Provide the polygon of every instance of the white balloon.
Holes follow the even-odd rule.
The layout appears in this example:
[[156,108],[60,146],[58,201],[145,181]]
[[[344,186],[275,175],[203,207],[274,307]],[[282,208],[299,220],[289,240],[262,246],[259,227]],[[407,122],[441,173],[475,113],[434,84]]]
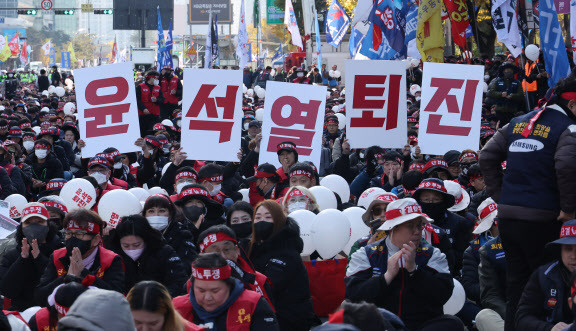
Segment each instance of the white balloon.
[[448,301],[444,304],[443,309],[444,313],[450,315],[455,315],[461,310],[464,305],[466,297],[465,291],[463,287],[459,281],[453,278],[454,286],[452,295]]
[[121,189],[116,189],[111,191],[110,191],[103,195],[99,202],[98,209],[100,217],[110,226],[114,228],[118,225],[121,217],[140,213],[142,209],[142,206],[138,198],[133,194],[128,191]]
[[340,78],[341,76],[341,72],[339,70],[335,70],[337,71],[334,71],[334,77],[336,78]]
[[335,71],[333,70],[329,70],[329,77],[330,77],[334,78],[335,76]]
[[270,74],[273,78],[276,74],[276,70],[274,69],[272,69],[270,73]]
[[536,61],[539,57],[539,54],[540,50],[537,45],[532,44],[530,44],[526,46],[525,50],[525,54],[528,59],[532,61]]
[[76,108],[76,107],[73,102],[69,102],[64,105],[63,110],[66,115],[69,115],[75,112]]
[[242,194],[242,201],[250,203],[249,194],[249,189],[242,189],[238,191],[238,192]]
[[257,85],[255,85],[253,89],[255,93],[256,92],[259,91],[261,88],[261,86]]
[[414,97],[417,92],[421,92],[421,87],[419,85],[415,84],[414,84],[410,86],[410,94]]
[[402,60],[402,61],[404,64],[406,69],[410,69],[412,67],[411,62],[412,61],[410,61],[406,59],[407,60]]
[[150,195],[159,194],[163,194],[167,196],[168,196],[168,194],[166,190],[160,187],[156,186],[149,189],[148,188],[148,193],[149,191]]
[[264,110],[263,108],[260,108],[255,111],[255,119],[260,122],[264,121],[263,120]]
[[47,107],[42,107],[44,108],[41,108],[40,112],[48,112],[51,110]]
[[332,174],[321,179],[320,185],[329,189],[333,192],[337,193],[340,198],[342,203],[349,202],[350,198],[350,188],[348,182],[342,177],[338,175]]
[[64,96],[65,94],[65,89],[62,87],[56,87],[54,91],[57,96],[60,97]]
[[351,207],[343,211],[343,213],[348,219],[350,223],[351,227],[351,233],[349,242],[345,245],[344,252],[349,255],[351,248],[357,240],[366,236],[370,234],[370,229],[363,221],[362,216],[365,212],[365,210],[359,207]]
[[345,115],[341,113],[338,113],[334,115],[338,118],[339,122],[338,126],[340,130],[344,129],[346,126],[346,119]]
[[313,244],[316,250],[323,259],[331,259],[341,251],[344,249],[350,238],[350,233],[351,229],[349,220],[343,213],[335,209],[328,209],[322,211],[315,217],[310,230]]
[[315,186],[310,189],[311,193],[313,194],[321,211],[328,209],[337,209],[337,201],[335,196],[333,192],[329,189],[325,187],[321,186]]
[[483,82],[483,93],[487,93],[488,91],[488,84],[485,82]]
[[246,94],[248,89],[247,89],[246,85],[243,85],[243,93]]
[[19,218],[21,218],[21,214],[24,207],[28,202],[26,198],[23,196],[19,194],[12,194],[7,197],[4,201],[10,203],[10,217],[14,219]]
[[174,125],[172,121],[168,119],[165,119],[160,123],[166,127],[170,127],[174,126]]
[[418,67],[420,63],[420,59],[413,58],[412,60],[411,58],[411,65],[413,68]]
[[48,91],[49,95],[50,94],[54,93],[55,87],[56,86],[50,85],[47,91]]
[[265,89],[261,88],[256,92],[257,96],[261,99],[264,99],[265,97],[266,92]]
[[253,97],[254,95],[254,90],[252,89],[248,89],[246,93],[248,97]]
[[332,111],[336,113],[337,111],[338,113],[339,109],[338,105],[336,105],[332,107]]
[[139,187],[135,187],[130,189],[127,191],[131,193],[141,202],[145,202],[150,195],[150,193],[146,190],[143,188]]
[[316,216],[313,212],[306,210],[298,210],[293,212],[287,215],[296,221],[300,229],[300,236],[303,241],[304,245],[301,255],[309,255],[313,253],[315,249],[312,241],[312,237],[310,231],[313,223]]
[[384,189],[376,187],[371,187],[366,190],[362,193],[358,199],[358,201],[357,205],[363,207],[365,208],[363,209],[368,209],[369,206],[372,201],[375,197],[376,196],[387,192]]
[[43,96],[49,96],[50,92],[49,92],[46,90],[45,89],[42,93]]
[[80,178],[75,178],[65,184],[62,188],[60,192],[60,196],[64,202],[69,212],[81,208],[90,209],[96,202],[96,191],[92,183],[87,180]]

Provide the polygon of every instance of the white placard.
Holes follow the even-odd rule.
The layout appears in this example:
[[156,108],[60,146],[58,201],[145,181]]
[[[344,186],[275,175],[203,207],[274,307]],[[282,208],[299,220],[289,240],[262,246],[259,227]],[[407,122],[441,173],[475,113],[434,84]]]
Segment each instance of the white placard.
[[80,136],[87,146],[82,149],[82,157],[85,158],[94,156],[109,147],[114,147],[122,153],[135,152],[141,149],[133,144],[140,136],[140,132],[133,74],[133,66],[131,62],[79,69],[74,72]]
[[242,72],[238,70],[220,70],[184,69],[184,76],[188,78],[183,91],[183,102],[181,144],[188,159],[197,160],[226,161],[238,162],[237,154],[241,146],[241,129],[243,113],[242,108],[242,95],[243,87]]
[[291,141],[297,145],[298,155],[298,161],[312,161],[317,168],[320,163],[324,116],[327,90],[325,86],[268,81],[266,88],[262,134],[259,157],[259,164],[267,162],[281,167],[277,154],[277,145],[282,142]]
[[419,127],[419,145],[423,154],[442,155],[451,149],[461,151],[467,149],[478,150],[479,146],[483,88],[484,67],[476,65],[446,64],[439,63],[425,63],[423,76]]
[[366,148],[375,145],[385,148],[403,148],[407,142],[407,115],[406,92],[406,71],[404,63],[400,61],[393,61],[373,60],[367,61],[347,60],[345,64],[346,76],[346,114],[347,128],[346,132],[351,148]]

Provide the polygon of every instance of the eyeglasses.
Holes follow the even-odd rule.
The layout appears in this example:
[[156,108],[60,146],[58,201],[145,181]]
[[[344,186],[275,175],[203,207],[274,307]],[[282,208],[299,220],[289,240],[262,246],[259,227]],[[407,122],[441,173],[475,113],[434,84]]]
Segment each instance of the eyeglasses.
[[86,232],[81,232],[65,231],[65,237],[66,239],[70,239],[73,236],[77,238],[78,239],[82,239],[87,235],[92,235]]

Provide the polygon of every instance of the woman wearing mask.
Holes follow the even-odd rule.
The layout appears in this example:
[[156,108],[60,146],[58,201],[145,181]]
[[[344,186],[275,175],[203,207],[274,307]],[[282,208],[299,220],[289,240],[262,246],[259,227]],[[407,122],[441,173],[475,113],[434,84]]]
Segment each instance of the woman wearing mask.
[[73,174],[78,177],[82,174],[80,172],[82,169],[81,157],[82,158],[81,152],[81,148],[79,144],[80,135],[78,130],[75,124],[71,122],[65,122],[62,129],[64,132],[64,140],[68,142],[72,145],[74,156],[74,160],[69,160],[70,164],[71,164],[70,169]]
[[29,203],[23,208],[21,222],[16,231],[15,239],[18,245],[4,254],[0,265],[0,291],[5,298],[10,299],[11,307],[5,306],[4,309],[22,311],[37,304],[34,300],[34,288],[39,282],[43,272],[53,251],[63,246],[56,227],[48,222],[50,212],[40,203]]
[[300,186],[292,186],[283,198],[282,203],[283,210],[286,215],[298,210],[308,210],[316,214],[320,212],[319,207],[313,194],[309,190],[304,187]]
[[111,246],[112,250],[118,254],[123,258],[125,269],[125,292],[128,292],[130,288],[140,281],[145,280],[155,280],[165,285],[169,290],[171,295],[175,296],[183,293],[186,280],[186,275],[185,268],[182,262],[171,247],[163,242],[160,232],[152,228],[146,219],[140,215],[130,215],[122,218],[115,230]]
[[252,206],[248,202],[242,201],[237,201],[229,208],[227,214],[226,225],[232,229],[236,235],[239,240],[248,239],[252,232],[252,227],[253,219],[252,221],[253,210]]
[[272,297],[276,298],[275,307],[279,323],[282,330],[309,330],[311,326],[315,324],[317,319],[313,310],[309,284],[308,275],[300,255],[303,248],[303,242],[300,236],[298,225],[292,218],[286,217],[280,204],[272,200],[265,200],[256,206],[254,215],[253,234],[246,250],[256,270],[268,277],[272,284]]
[[197,249],[194,243],[195,239],[190,230],[179,221],[182,217],[175,207],[171,200],[166,195],[160,194],[155,194],[147,198],[142,211],[142,215],[146,217],[151,227],[161,232],[167,244],[171,246],[182,261],[185,266],[185,270],[188,277],[190,272],[188,267],[192,264],[197,255]]
[[223,206],[212,199],[207,189],[201,185],[195,184],[184,186],[175,204],[180,207],[187,220],[191,225],[190,228],[195,239],[198,238],[200,233],[205,230],[214,225],[225,224],[225,221],[222,217],[224,210]]

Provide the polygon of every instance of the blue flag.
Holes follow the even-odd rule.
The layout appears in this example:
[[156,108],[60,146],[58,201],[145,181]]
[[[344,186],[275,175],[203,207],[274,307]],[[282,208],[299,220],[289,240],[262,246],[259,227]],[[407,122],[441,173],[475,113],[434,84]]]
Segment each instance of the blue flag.
[[172,19],[169,26],[168,34],[166,39],[166,43],[164,55],[164,65],[168,66],[173,69],[172,51],[173,47],[172,32]]
[[[375,24],[371,24],[367,33],[364,37],[359,48],[358,52],[363,55],[370,59],[377,60],[391,60],[400,59],[402,56],[402,52],[406,53],[406,46],[403,45],[399,52],[393,49],[388,42],[387,38],[383,38],[375,43],[373,30],[376,25]],[[373,45],[377,43],[378,47],[374,49]]]
[[400,10],[397,10],[395,4],[390,0],[379,0],[374,5],[369,16],[369,21],[373,23],[371,28],[372,40],[373,44],[372,47],[375,51],[379,51],[379,46],[382,42],[384,36],[387,41],[389,46],[397,52],[400,52],[404,46],[404,33],[403,29],[405,17],[402,17]]
[[404,29],[405,37],[404,44],[406,45],[412,40],[416,39],[417,22],[418,14],[418,6],[412,0],[408,0],[403,3],[402,8],[402,12],[406,12],[405,19],[406,23]]
[[322,64],[321,44],[319,26],[317,12],[315,12],[315,26],[316,42],[316,46],[317,50],[316,54],[317,58],[317,68],[321,68]]
[[542,0],[539,4],[539,16],[540,36],[545,63],[546,70],[550,75],[548,79],[548,83],[550,87],[554,87],[559,80],[564,78],[570,74],[570,68],[562,33],[559,23],[553,0]]
[[160,72],[165,62],[164,63],[165,44],[163,31],[161,19],[161,15],[160,10],[158,5],[157,9],[158,19],[158,40],[157,47],[158,45],[157,56],[157,71]]
[[351,19],[347,14],[344,9],[337,0],[333,0],[327,12],[326,17],[325,28],[327,43],[334,47],[338,47],[342,41],[343,38],[347,32],[349,27],[351,23]]
[[277,49],[272,58],[272,62],[274,62],[281,58],[283,55],[282,44],[280,44],[280,45]]

